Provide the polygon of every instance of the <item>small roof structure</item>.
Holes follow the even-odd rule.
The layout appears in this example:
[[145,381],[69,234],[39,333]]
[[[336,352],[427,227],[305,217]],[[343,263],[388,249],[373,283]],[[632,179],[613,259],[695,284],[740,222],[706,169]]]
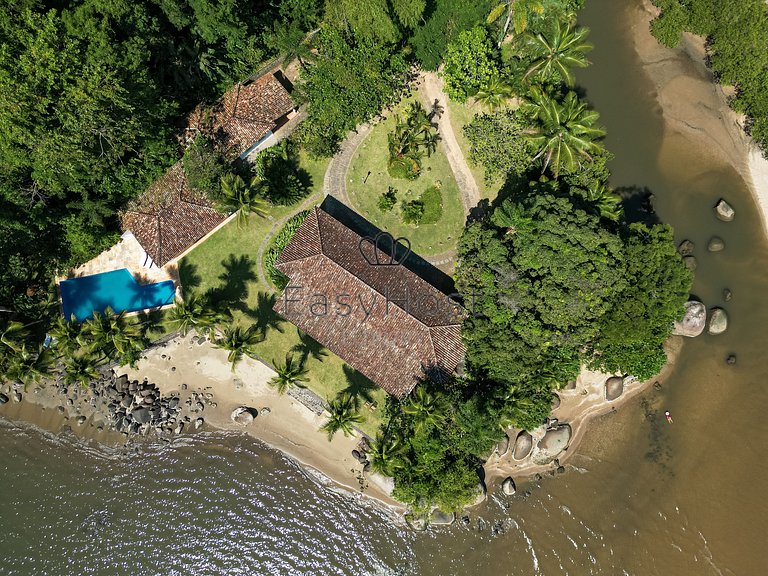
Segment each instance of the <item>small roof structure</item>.
[[236,85],[228,91],[212,106],[199,105],[189,117],[185,137],[189,141],[200,133],[215,142],[220,149],[235,152],[239,155],[251,147],[275,127],[277,120],[294,109],[295,105],[286,89],[278,78],[279,71],[275,69],[259,77]]
[[226,216],[215,210],[203,193],[190,188],[181,160],[179,161],[149,187],[141,196],[129,203],[120,215],[122,229],[133,233],[136,238],[155,264],[161,267],[184,252],[209,232],[225,220]]
[[363,237],[319,207],[314,207],[276,261],[276,267],[290,278],[290,282],[275,305],[274,310],[335,353],[390,394],[399,397],[407,395],[419,380],[427,376],[434,378],[453,374],[463,361],[464,349],[460,336],[463,308],[426,280],[383,253],[389,247],[378,245],[377,239]]

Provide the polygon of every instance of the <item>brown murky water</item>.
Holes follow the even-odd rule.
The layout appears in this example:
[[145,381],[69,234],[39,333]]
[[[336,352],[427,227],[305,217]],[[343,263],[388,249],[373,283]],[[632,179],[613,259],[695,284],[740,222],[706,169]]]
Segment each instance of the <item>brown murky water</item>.
[[[653,390],[592,424],[566,475],[530,486],[530,497],[492,498],[464,525],[416,535],[388,523],[383,515],[316,485],[286,460],[245,438],[229,435],[204,436],[129,456],[85,450],[68,440],[5,424],[0,425],[0,574],[344,574],[633,575],[644,576],[759,575],[768,573],[767,422],[763,415],[768,403],[768,358],[763,352],[768,321],[768,248],[746,187],[734,169],[713,162],[706,149],[664,127],[649,79],[644,75],[629,40],[627,12],[637,1],[590,0],[581,20],[592,28],[593,66],[578,77],[609,130],[608,147],[615,153],[613,185],[647,187],[655,193],[659,217],[675,226],[677,240],[690,237],[697,245],[698,268],[694,291],[708,306],[723,305],[732,320],[727,334],[686,341],[674,371],[660,391]],[[721,194],[734,204],[738,219],[727,225],[716,220],[710,208]],[[716,255],[705,252],[706,241],[715,234],[725,239],[727,250]],[[723,360],[729,352],[737,354],[737,365],[728,367]],[[734,299],[723,304],[720,293],[728,286]],[[668,424],[661,415],[664,409],[672,411],[674,424]]]

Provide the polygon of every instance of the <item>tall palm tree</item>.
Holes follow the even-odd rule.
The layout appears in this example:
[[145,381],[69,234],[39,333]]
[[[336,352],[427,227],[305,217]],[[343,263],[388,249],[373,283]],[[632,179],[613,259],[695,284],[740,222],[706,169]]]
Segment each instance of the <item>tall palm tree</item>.
[[279,394],[284,394],[290,386],[304,387],[305,377],[308,371],[304,366],[304,362],[296,362],[292,354],[286,354],[284,364],[273,360],[273,364],[275,367],[276,375],[268,382],[270,386],[274,387]]
[[236,326],[228,325],[223,331],[219,338],[214,341],[215,346],[229,351],[227,359],[231,364],[231,369],[234,373],[237,363],[241,360],[244,355],[248,356],[252,358],[257,358],[254,346],[263,340],[255,329],[253,325],[245,329],[240,326]]
[[501,47],[511,24],[518,35],[527,29],[530,18],[537,16],[541,16],[545,11],[545,6],[546,0],[505,0],[493,9],[487,18],[487,23],[491,24],[499,19],[500,17],[505,16],[505,20],[504,24],[501,28],[497,43],[497,47]]
[[169,323],[174,326],[185,336],[191,329],[195,329],[199,333],[204,335],[211,332],[219,322],[223,321],[223,315],[218,313],[210,307],[208,299],[192,293],[182,300],[177,299],[175,306],[169,311]]
[[379,432],[368,454],[370,459],[372,469],[377,472],[386,476],[392,476],[399,469],[403,468],[407,463],[402,456],[404,447],[398,438],[388,438]]
[[82,325],[75,321],[67,321],[63,316],[59,316],[53,326],[49,329],[49,333],[55,340],[54,346],[59,355],[68,355],[79,349],[82,345],[79,341],[82,329]]
[[440,138],[437,132],[437,125],[432,121],[437,109],[429,113],[420,103],[415,102],[410,105],[405,118],[398,118],[394,131],[388,135],[389,157],[390,166],[400,163],[406,167],[406,172],[415,176],[420,172],[421,160],[426,152],[427,157],[435,151]]
[[103,313],[94,312],[93,317],[85,322],[80,337],[81,343],[89,342],[90,346],[90,351],[102,353],[106,359],[113,359],[117,356],[134,357],[136,353],[143,349],[145,344],[140,325],[128,319],[125,310],[116,315],[111,308],[107,307]]
[[505,199],[494,211],[491,218],[493,223],[500,228],[506,228],[509,235],[516,234],[524,234],[534,228],[534,220],[528,214],[525,209],[518,204],[509,199]]
[[573,172],[581,168],[583,160],[592,160],[591,154],[601,151],[603,147],[597,140],[605,135],[605,131],[596,125],[599,115],[578,98],[575,92],[569,92],[561,103],[547,94],[537,87],[533,87],[530,92],[530,102],[526,107],[536,123],[534,128],[528,131],[525,136],[537,151],[534,160],[542,158],[542,173],[549,167],[557,178],[561,171]]
[[526,38],[526,43],[535,59],[526,72],[524,79],[537,74],[549,80],[556,72],[568,86],[573,86],[574,78],[571,68],[575,67],[584,68],[589,64],[585,54],[593,49],[593,45],[585,40],[589,32],[587,28],[574,29],[570,24],[563,24],[557,19],[555,27],[547,37],[540,33],[535,35],[529,34]]
[[353,424],[362,422],[364,419],[357,411],[357,407],[353,398],[349,393],[342,392],[333,399],[328,402],[328,408],[330,415],[329,420],[319,429],[327,433],[329,442],[331,441],[336,432],[342,431],[346,437],[353,434]]
[[5,370],[5,377],[10,380],[18,380],[24,384],[25,390],[29,383],[36,382],[43,378],[52,376],[51,370],[55,361],[54,355],[49,348],[45,348],[41,346],[36,351],[29,351],[24,343],[21,345],[17,352],[11,355],[8,359],[8,363]]
[[420,428],[438,423],[444,419],[436,396],[428,392],[423,384],[417,387],[402,407],[403,412],[414,417],[414,421],[416,428]]
[[504,80],[496,76],[490,80],[486,86],[479,90],[475,97],[477,102],[493,111],[506,103],[508,99],[512,97],[514,93],[512,86]]
[[240,175],[231,175],[221,179],[221,198],[219,202],[219,207],[228,212],[237,212],[238,227],[245,227],[248,223],[248,216],[253,213],[263,218],[267,215],[270,204],[264,197],[266,184],[255,176],[247,184]]
[[64,359],[63,368],[63,380],[68,385],[79,383],[82,387],[87,387],[90,382],[99,378],[100,373],[97,367],[97,362],[94,357],[86,353],[69,355]]

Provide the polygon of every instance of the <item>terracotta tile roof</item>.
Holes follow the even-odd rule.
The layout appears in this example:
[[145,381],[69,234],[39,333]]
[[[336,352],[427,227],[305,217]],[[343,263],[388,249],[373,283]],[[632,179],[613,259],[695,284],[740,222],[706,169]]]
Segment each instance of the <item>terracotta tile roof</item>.
[[158,266],[162,266],[185,251],[224,220],[226,216],[215,210],[203,194],[189,187],[181,161],[179,161],[157,180],[138,198],[127,205],[125,210],[120,214],[121,226],[124,231],[131,231],[144,249]]
[[238,84],[231,89],[211,107],[198,106],[188,118],[186,138],[191,140],[197,133],[201,133],[215,142],[224,150],[233,150],[239,155],[254,144],[270,130],[274,128],[277,119],[294,109],[295,105],[287,91],[272,71],[248,83]]
[[431,284],[403,266],[370,265],[373,250],[370,243],[362,243],[365,258],[359,248],[362,237],[319,208],[314,208],[277,260],[276,266],[290,278],[290,283],[275,305],[275,310],[391,394],[400,397],[405,396],[426,373],[432,378],[454,373],[464,358],[464,350],[460,335],[462,309]]

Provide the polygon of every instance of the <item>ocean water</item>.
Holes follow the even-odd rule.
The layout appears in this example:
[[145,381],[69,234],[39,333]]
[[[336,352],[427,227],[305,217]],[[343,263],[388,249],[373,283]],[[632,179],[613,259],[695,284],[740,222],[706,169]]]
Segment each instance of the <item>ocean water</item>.
[[[231,434],[206,434],[128,453],[81,447],[70,439],[0,421],[0,575],[228,574],[461,575],[750,576],[768,573],[768,499],[764,496],[768,480],[768,418],[768,360],[764,352],[768,314],[768,248],[744,182],[732,168],[714,163],[693,138],[673,132],[661,119],[652,83],[645,77],[631,45],[630,25],[639,1],[588,0],[582,21],[592,27],[593,65],[578,77],[609,131],[608,146],[615,153],[613,185],[647,187],[654,192],[660,217],[675,227],[677,241],[687,237],[696,241],[699,261],[694,292],[708,304],[726,306],[731,320],[727,334],[686,340],[675,367],[659,391],[653,388],[615,412],[592,422],[565,475],[525,485],[515,497],[502,497],[496,492],[463,523],[418,534],[392,523],[386,513],[317,482],[290,461],[249,438]],[[729,226],[714,219],[710,208],[721,194],[737,209],[737,220]],[[713,255],[701,249],[714,233],[725,239],[727,250]],[[719,300],[724,286],[734,292],[731,303]],[[738,355],[735,367],[724,364],[730,353]],[[662,418],[664,409],[673,412],[674,425]]]
[[94,311],[101,313],[108,307],[118,313],[123,311],[132,312],[172,304],[175,293],[175,284],[171,280],[144,285],[138,284],[128,269],[122,269],[64,280],[59,284],[64,316],[68,319],[74,315],[76,320],[81,322],[91,317]]

